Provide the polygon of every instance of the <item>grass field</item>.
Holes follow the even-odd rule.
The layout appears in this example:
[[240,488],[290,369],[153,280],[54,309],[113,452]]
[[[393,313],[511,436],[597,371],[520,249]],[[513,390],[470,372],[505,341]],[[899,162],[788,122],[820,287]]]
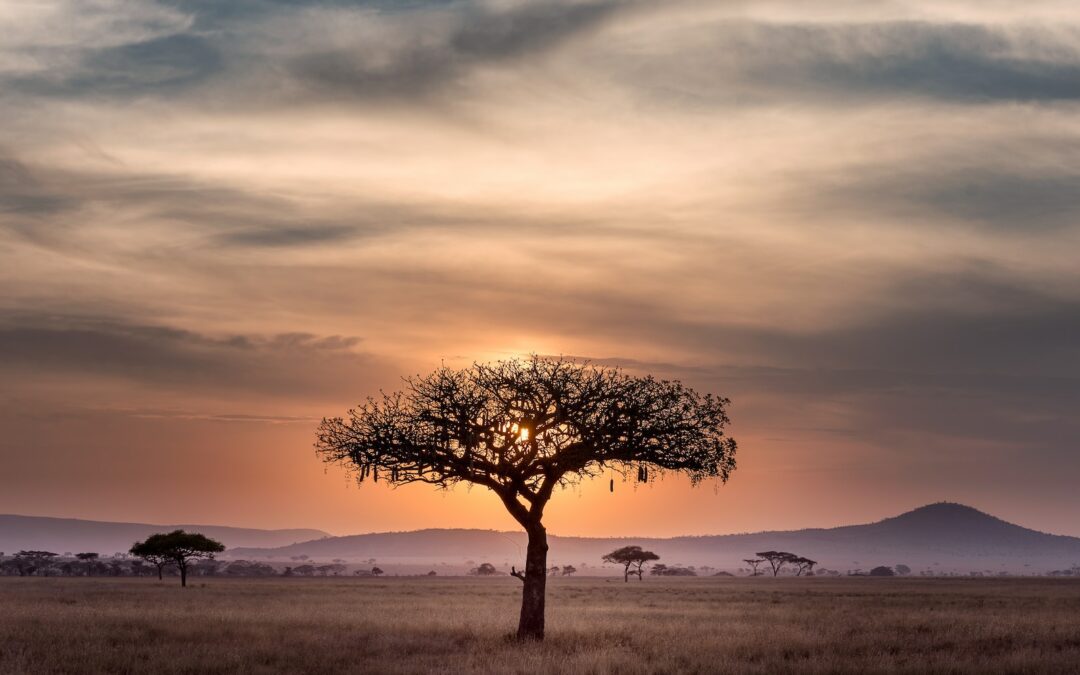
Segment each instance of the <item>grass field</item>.
[[548,639],[542,644],[516,644],[509,639],[516,622],[520,588],[518,580],[445,578],[201,580],[183,591],[173,579],[0,578],[0,673],[232,673],[447,672],[522,673],[783,672],[838,673],[892,672],[991,673],[1077,672],[1080,667],[1080,581],[1041,579],[676,579],[626,583],[587,578],[550,580],[548,607]]

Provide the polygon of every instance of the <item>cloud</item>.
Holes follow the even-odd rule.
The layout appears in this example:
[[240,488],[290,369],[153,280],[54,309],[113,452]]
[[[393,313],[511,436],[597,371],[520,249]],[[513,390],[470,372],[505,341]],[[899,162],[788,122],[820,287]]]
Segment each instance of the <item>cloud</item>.
[[[26,94],[50,97],[171,97],[205,84],[198,95],[236,107],[243,107],[247,99],[277,99],[276,104],[319,103],[328,100],[376,100],[429,95],[461,81],[472,69],[542,53],[589,32],[634,2],[614,0],[503,3],[485,2],[306,2],[248,1],[216,3],[179,1],[170,3],[103,2],[98,11],[106,16],[64,41],[53,40],[43,30],[26,39],[26,48],[39,55],[33,65],[18,66],[10,55],[8,89]],[[117,27],[128,4],[138,9],[121,27]],[[53,12],[73,11],[57,5]]]
[[761,104],[798,100],[849,104],[893,98],[923,98],[962,103],[1002,101],[1063,101],[1080,99],[1080,31],[1076,26],[1006,25],[913,21],[784,23],[723,18],[692,27],[680,26],[664,37],[663,47],[643,49],[630,40],[608,52],[607,65],[621,75],[625,86],[686,103]]
[[152,0],[37,0],[31,3],[13,3],[6,6],[0,16],[0,30],[6,37],[0,48],[0,73],[40,71],[65,65],[82,49],[105,49],[146,42],[187,31],[192,23],[189,14]]
[[344,241],[353,238],[357,233],[356,228],[338,225],[313,225],[311,226],[290,226],[240,230],[234,230],[223,235],[217,239],[222,243],[242,246],[271,247],[294,247],[312,244],[320,244]]
[[73,208],[78,201],[67,195],[52,191],[40,181],[25,164],[14,159],[0,156],[0,212],[10,216],[38,217],[55,214]]
[[833,211],[850,209],[864,217],[888,215],[931,228],[941,228],[943,223],[968,223],[1014,233],[1074,228],[1080,225],[1080,195],[1075,188],[1080,180],[1080,171],[1066,167],[1050,170],[998,167],[976,167],[951,169],[931,166],[920,167],[908,165],[903,167],[865,167],[862,173],[854,171],[842,181],[846,183],[831,190],[819,186],[811,198],[824,209]]
[[228,391],[289,398],[306,397],[325,400],[344,395],[356,396],[356,382],[381,377],[384,367],[377,359],[356,349],[360,341],[358,337],[320,336],[303,333],[213,336],[167,326],[129,323],[111,319],[70,316],[38,316],[8,313],[0,323],[0,368],[8,382],[32,375],[44,378],[59,375],[75,379],[92,377],[124,381],[146,389],[164,388],[211,397]]
[[177,34],[114,47],[87,50],[78,64],[70,68],[49,73],[16,78],[10,82],[13,88],[37,95],[72,97],[101,97],[138,96],[151,93],[165,94],[200,83],[219,73],[223,64],[222,55],[211,41],[202,37],[186,34]]
[[[457,84],[474,68],[496,65],[550,50],[572,38],[586,34],[631,4],[607,0],[602,2],[574,3],[524,3],[501,6],[478,3],[459,3],[415,14],[366,15],[358,18],[365,23],[376,24],[377,39],[369,39],[371,28],[357,31],[357,38],[342,37],[337,47],[323,50],[312,49],[291,59],[288,66],[297,86],[336,98],[372,99],[421,96],[440,93],[443,88]],[[342,35],[341,27],[329,26],[342,18],[337,12],[311,16],[312,20],[323,21],[331,35]]]

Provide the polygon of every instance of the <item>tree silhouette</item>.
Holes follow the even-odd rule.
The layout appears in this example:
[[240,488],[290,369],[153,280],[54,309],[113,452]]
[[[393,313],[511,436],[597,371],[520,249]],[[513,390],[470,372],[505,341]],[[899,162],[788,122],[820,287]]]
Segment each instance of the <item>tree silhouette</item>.
[[798,556],[791,553],[778,551],[755,552],[756,556],[763,559],[769,563],[775,578],[783,568],[785,564],[794,563],[798,560]]
[[805,557],[798,556],[789,561],[796,566],[796,576],[801,576],[804,572],[813,572],[813,568],[818,562]]
[[760,575],[758,567],[761,563],[766,561],[762,558],[758,558],[756,559],[744,559],[743,562],[747,563],[751,567],[752,571],[751,576],[756,576]]
[[662,564],[657,564],[652,567],[651,574],[658,576],[697,576],[696,570],[691,567],[669,566]]
[[54,552],[35,550],[20,550],[13,558],[13,562],[20,576],[31,576],[38,572],[46,573],[51,567],[58,554]]
[[631,573],[631,567],[636,567],[635,572],[639,578],[639,582],[643,577],[643,565],[647,562],[661,559],[658,555],[650,551],[643,551],[640,546],[634,545],[620,548],[602,557],[605,562],[624,565],[624,582],[628,582],[628,578]]
[[158,574],[159,581],[163,579],[163,569],[173,561],[163,553],[153,552],[147,547],[140,548],[140,553],[135,553],[135,545],[129,552],[144,560],[148,563],[154,565]]
[[81,552],[74,555],[77,559],[84,563],[87,576],[92,576],[95,565],[99,558],[99,554],[95,552]]
[[600,475],[609,468],[624,475],[636,469],[639,480],[647,481],[650,470],[686,472],[693,483],[715,476],[725,480],[734,468],[735,441],[725,436],[727,399],[697,393],[677,382],[630,376],[618,370],[535,356],[526,360],[476,364],[460,371],[444,367],[427,376],[406,379],[404,390],[370,399],[343,418],[323,419],[315,448],[324,461],[344,464],[355,470],[358,480],[383,480],[395,485],[419,482],[445,488],[464,482],[491,488],[528,535],[525,569],[510,572],[524,583],[517,637],[543,639],[548,543],[542,516],[555,488]]
[[192,560],[207,558],[212,559],[214,554],[225,550],[224,544],[197,533],[188,533],[183,530],[176,530],[169,533],[159,533],[152,535],[142,542],[136,542],[130,549],[130,553],[158,566],[159,580],[161,576],[161,570],[164,564],[173,564],[179,569],[182,587],[186,587],[188,566]]
[[562,568],[562,576],[571,576],[577,572],[577,568],[572,565],[567,565]]

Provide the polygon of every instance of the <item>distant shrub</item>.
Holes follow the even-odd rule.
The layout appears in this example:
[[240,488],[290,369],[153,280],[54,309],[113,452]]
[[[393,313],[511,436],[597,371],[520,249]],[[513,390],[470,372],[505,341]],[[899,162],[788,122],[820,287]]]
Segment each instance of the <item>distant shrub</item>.
[[696,571],[687,567],[669,566],[662,564],[655,564],[651,570],[651,574],[659,576],[697,576]]
[[262,577],[275,576],[277,573],[273,567],[265,563],[253,561],[241,560],[237,560],[232,562],[224,569],[224,573],[228,576],[241,577]]

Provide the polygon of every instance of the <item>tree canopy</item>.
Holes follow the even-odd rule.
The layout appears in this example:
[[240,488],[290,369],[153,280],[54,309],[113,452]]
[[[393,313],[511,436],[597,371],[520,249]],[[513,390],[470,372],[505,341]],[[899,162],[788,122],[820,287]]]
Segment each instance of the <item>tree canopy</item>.
[[756,556],[763,559],[768,562],[772,570],[773,576],[777,576],[786,564],[795,563],[799,560],[799,557],[789,552],[777,551],[767,551],[755,553]]
[[659,472],[676,471],[688,475],[693,484],[709,478],[727,479],[735,466],[736,441],[726,436],[728,399],[695,392],[680,383],[567,360],[533,356],[527,359],[475,365],[459,370],[443,367],[428,375],[407,378],[402,390],[370,398],[345,416],[323,419],[317,434],[316,451],[323,460],[351,467],[359,482],[384,480],[394,485],[424,483],[443,488],[464,482],[489,487],[530,536],[524,572],[511,571],[525,583],[518,636],[542,639],[547,542],[542,520],[544,510],[556,487],[569,485],[609,470],[647,482]]
[[135,543],[130,550],[131,554],[140,557],[157,566],[161,578],[161,569],[164,564],[174,564],[180,571],[182,586],[186,586],[187,573],[189,564],[193,559],[212,558],[214,554],[225,550],[224,544],[198,533],[188,533],[179,529],[168,533],[158,533],[150,536],[144,541]]
[[631,573],[631,568],[636,566],[635,572],[641,581],[643,578],[643,565],[648,562],[654,561],[660,559],[659,555],[653,552],[643,550],[640,546],[630,545],[618,549],[602,557],[603,561],[610,563],[620,564],[624,565],[624,581],[628,581],[628,578]]
[[766,560],[762,558],[751,558],[749,559],[744,559],[743,562],[747,563],[750,567],[752,571],[751,576],[758,576],[759,574],[758,566]]

